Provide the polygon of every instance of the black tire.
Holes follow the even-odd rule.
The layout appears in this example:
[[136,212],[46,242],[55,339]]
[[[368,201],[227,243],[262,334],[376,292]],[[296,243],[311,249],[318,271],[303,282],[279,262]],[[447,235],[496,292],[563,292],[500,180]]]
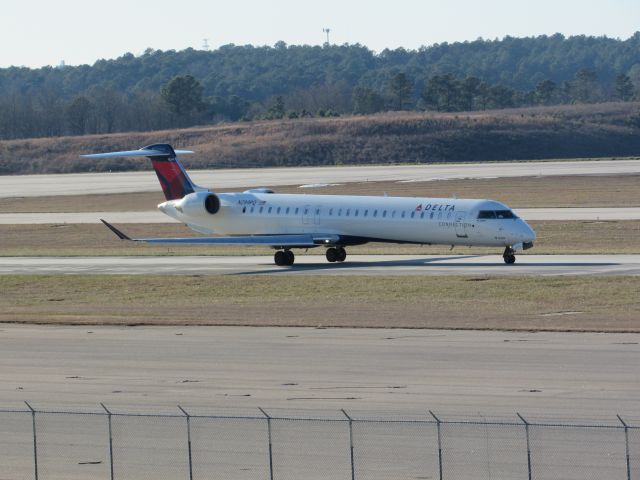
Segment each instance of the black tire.
[[274,255],[274,260],[276,265],[281,266],[287,265],[286,264],[286,255],[284,251],[277,251]]
[[330,262],[332,263],[337,261],[338,257],[338,253],[336,249],[332,247],[326,250],[326,259]]
[[342,247],[340,247],[336,249],[337,257],[337,261],[340,262],[344,262],[346,259],[347,255],[346,250]]
[[508,254],[510,255],[504,255],[503,258],[505,263],[511,265],[509,264],[514,264],[516,260],[516,256],[512,254]]
[[290,250],[288,250],[284,252],[285,255],[286,265],[290,266],[294,264],[295,260],[295,256],[293,252]]

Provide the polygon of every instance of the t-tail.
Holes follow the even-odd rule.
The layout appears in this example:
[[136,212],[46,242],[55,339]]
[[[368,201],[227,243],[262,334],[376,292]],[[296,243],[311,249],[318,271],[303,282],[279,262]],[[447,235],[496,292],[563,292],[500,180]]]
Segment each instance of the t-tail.
[[138,157],[144,156],[150,159],[161,185],[163,191],[167,200],[173,200],[180,199],[189,194],[199,191],[207,191],[208,189],[198,186],[193,183],[182,165],[177,158],[177,154],[190,154],[194,152],[186,150],[174,150],[172,146],[168,144],[154,144],[142,148],[138,150],[114,152],[85,155],[81,157],[90,158]]

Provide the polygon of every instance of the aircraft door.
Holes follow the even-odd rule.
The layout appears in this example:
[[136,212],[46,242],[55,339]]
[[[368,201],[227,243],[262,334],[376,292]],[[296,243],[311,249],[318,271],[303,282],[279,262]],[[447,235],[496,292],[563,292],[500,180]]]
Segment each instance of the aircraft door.
[[459,238],[467,238],[468,236],[466,229],[466,222],[465,224],[466,216],[466,212],[461,212],[455,212],[455,220],[456,236]]
[[306,205],[303,207],[302,214],[302,221],[303,225],[312,225],[314,222],[314,208],[310,205]]

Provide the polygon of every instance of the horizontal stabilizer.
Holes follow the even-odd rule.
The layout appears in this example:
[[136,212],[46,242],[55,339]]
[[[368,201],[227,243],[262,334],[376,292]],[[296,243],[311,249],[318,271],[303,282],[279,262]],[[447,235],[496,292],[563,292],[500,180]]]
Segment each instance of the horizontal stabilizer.
[[[114,152],[81,155],[81,157],[88,158],[105,158],[128,157],[169,157],[173,155],[170,152],[157,150],[146,149],[142,149],[138,150]],[[175,150],[175,155],[186,154],[192,154],[195,152],[188,150]]]

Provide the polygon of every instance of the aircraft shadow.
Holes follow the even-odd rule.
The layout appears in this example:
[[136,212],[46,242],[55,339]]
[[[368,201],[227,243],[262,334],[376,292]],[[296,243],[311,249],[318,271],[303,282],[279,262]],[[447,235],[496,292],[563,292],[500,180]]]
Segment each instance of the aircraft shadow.
[[290,267],[277,267],[267,270],[252,271],[232,273],[231,275],[245,275],[270,274],[311,271],[332,271],[365,269],[373,267],[408,267],[431,266],[455,270],[484,267],[494,268],[499,267],[505,269],[519,269],[523,267],[548,267],[552,268],[573,267],[608,267],[621,265],[619,263],[607,262],[557,262],[529,263],[525,261],[520,261],[514,265],[506,265],[502,262],[478,263],[467,262],[441,263],[451,260],[460,260],[486,257],[483,255],[465,255],[461,256],[433,257],[402,260],[363,261],[349,262],[349,258],[345,263],[330,263],[326,262],[307,264],[295,264]]

